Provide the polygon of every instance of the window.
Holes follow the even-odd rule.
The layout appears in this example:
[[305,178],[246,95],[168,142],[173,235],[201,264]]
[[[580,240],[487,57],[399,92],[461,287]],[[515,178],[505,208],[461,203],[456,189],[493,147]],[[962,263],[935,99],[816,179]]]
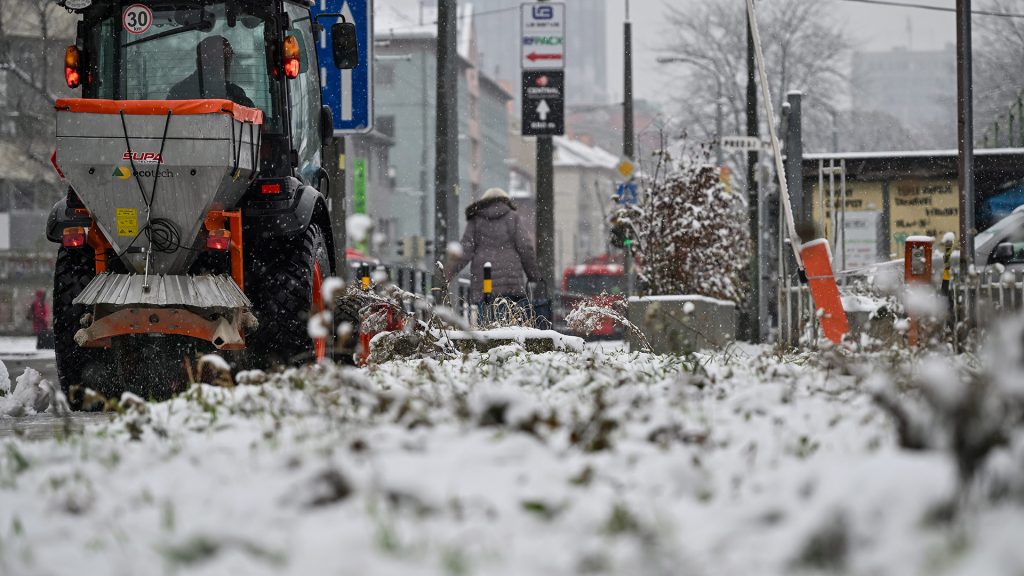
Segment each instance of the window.
[[394,82],[395,69],[393,65],[380,63],[375,65],[374,72],[378,83],[383,86],[391,86]]
[[299,44],[301,65],[299,76],[289,81],[290,99],[290,117],[294,147],[298,153],[299,161],[298,174],[306,184],[314,185],[318,182],[321,163],[320,109],[321,105],[319,76],[317,66],[309,66],[315,59],[314,43],[308,9],[287,2],[286,7],[291,25],[287,33],[297,38]]
[[255,8],[228,17],[224,3],[198,7],[166,4],[153,7],[153,24],[142,34],[130,34],[122,28],[120,10],[112,10],[89,24],[88,51],[94,55],[92,66],[94,80],[85,97],[143,100],[222,98],[263,110],[268,128],[275,126],[271,89],[272,77],[268,70],[267,37],[265,26],[266,9]]
[[395,117],[392,115],[387,115],[385,116],[380,116],[376,118],[375,123],[378,131],[390,138],[395,138]]

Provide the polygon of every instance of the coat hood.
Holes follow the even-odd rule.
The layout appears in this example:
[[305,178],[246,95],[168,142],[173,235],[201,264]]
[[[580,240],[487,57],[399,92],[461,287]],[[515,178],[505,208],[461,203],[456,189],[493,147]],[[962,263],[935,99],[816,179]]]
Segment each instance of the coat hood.
[[471,220],[478,216],[482,216],[489,220],[494,220],[503,217],[511,211],[517,209],[511,200],[505,197],[498,197],[480,200],[468,206],[465,213],[467,220]]

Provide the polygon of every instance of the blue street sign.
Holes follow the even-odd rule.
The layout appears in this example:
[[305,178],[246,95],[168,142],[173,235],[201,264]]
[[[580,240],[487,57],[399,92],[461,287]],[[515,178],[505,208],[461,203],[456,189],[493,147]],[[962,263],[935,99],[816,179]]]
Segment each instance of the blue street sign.
[[616,192],[617,199],[620,204],[636,204],[638,201],[638,192],[636,183],[632,182],[626,183],[617,183]]
[[335,134],[355,134],[371,132],[373,125],[373,0],[316,0],[312,10],[314,16],[323,13],[341,13],[348,21],[356,24],[359,58],[357,66],[350,70],[340,70],[335,67],[329,36],[331,25],[341,20],[333,18],[319,20],[324,27],[320,35],[317,49],[320,66],[323,102],[333,110]]

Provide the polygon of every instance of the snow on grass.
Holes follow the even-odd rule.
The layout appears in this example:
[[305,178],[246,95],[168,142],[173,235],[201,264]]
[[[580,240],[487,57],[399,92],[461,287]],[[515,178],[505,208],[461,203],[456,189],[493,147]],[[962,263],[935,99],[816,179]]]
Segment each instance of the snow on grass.
[[[157,405],[134,399],[112,423],[87,428],[84,434],[43,442],[7,440],[0,447],[0,574],[578,574],[781,574],[834,571],[858,574],[1019,573],[1024,563],[1018,540],[1024,521],[1020,504],[981,505],[956,529],[932,520],[955,492],[955,467],[943,453],[899,450],[893,426],[855,376],[857,370],[829,367],[818,353],[779,358],[765,349],[738,346],[727,356],[666,357],[589,348],[581,352],[528,354],[513,344],[453,361],[417,360],[392,362],[362,370],[321,366],[270,374],[254,371],[239,375],[236,387],[195,386],[177,398]],[[1023,448],[1001,458],[1012,486]]]

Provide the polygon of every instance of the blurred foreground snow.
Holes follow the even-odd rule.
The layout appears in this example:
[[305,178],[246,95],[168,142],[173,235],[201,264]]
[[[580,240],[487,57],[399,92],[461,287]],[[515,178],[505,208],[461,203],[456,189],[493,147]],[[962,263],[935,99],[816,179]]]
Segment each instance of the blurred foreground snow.
[[[405,360],[363,370],[315,367],[270,376],[252,370],[233,389],[199,385],[172,401],[151,405],[134,399],[113,423],[87,428],[84,434],[41,443],[6,439],[0,447],[0,574],[578,574],[780,574],[833,571],[863,574],[1020,573],[1024,566],[1022,499],[1007,499],[997,505],[976,496],[971,512],[952,524],[940,520],[956,491],[956,465],[941,451],[902,451],[890,418],[876,405],[856,369],[827,366],[820,353],[778,358],[767,349],[740,348],[712,357],[676,358],[626,353],[613,345],[571,353],[527,354],[513,344],[455,361]],[[1021,482],[1022,445],[1014,445],[997,461]]]

